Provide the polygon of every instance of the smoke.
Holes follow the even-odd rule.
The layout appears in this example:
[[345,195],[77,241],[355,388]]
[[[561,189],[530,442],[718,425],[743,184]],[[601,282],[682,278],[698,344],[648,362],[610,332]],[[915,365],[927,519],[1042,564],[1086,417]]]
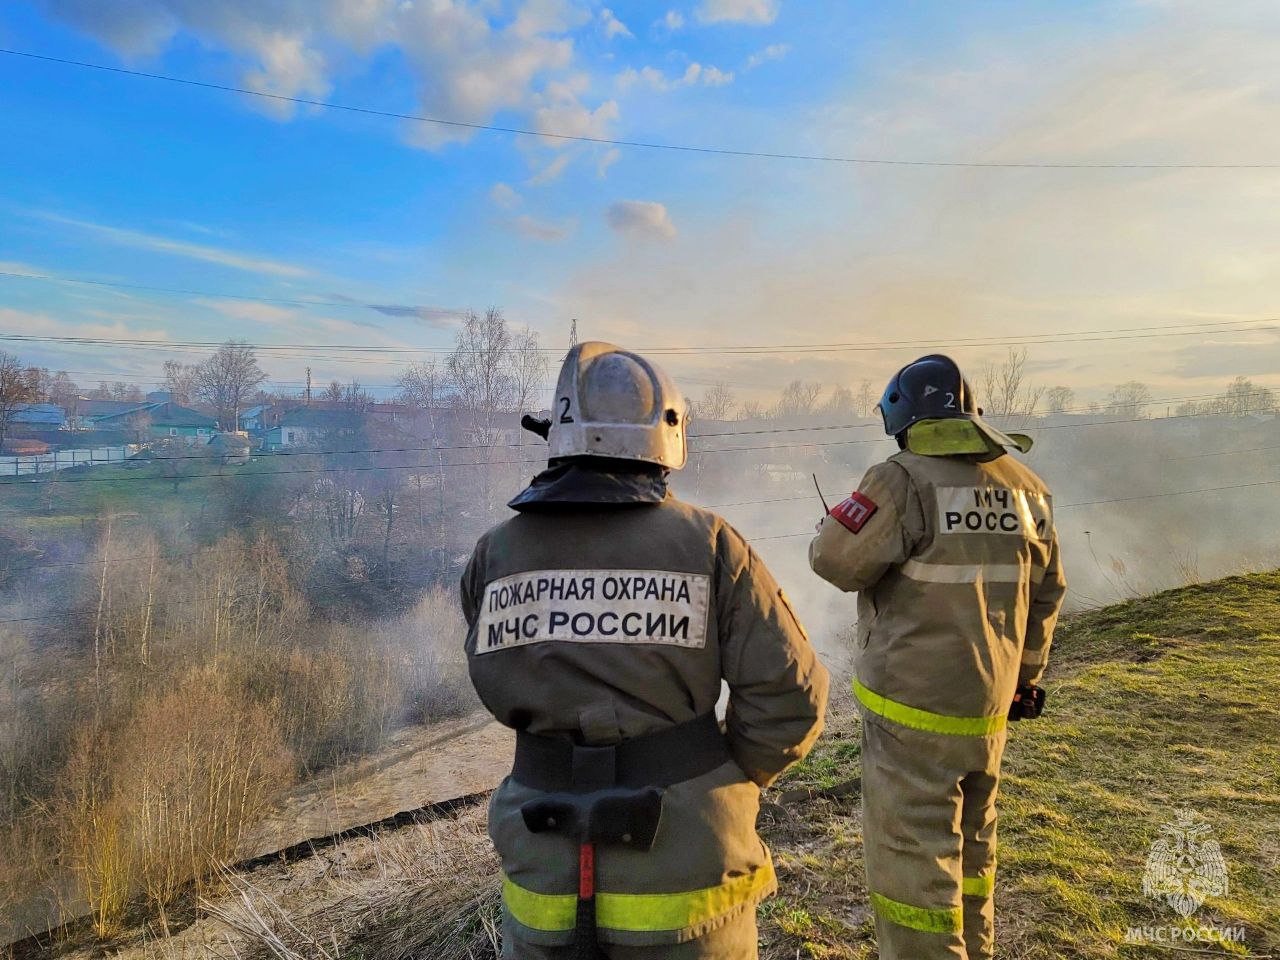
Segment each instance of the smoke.
[[[1280,501],[1274,489],[1276,453],[1280,448],[1280,418],[1199,415],[1112,423],[1101,415],[1068,414],[1015,424],[1036,437],[1036,447],[1023,459],[1050,485],[1068,584],[1067,612],[1102,606],[1167,589],[1242,572],[1280,567],[1274,532],[1280,525]],[[715,508],[749,540],[786,592],[825,662],[837,673],[848,672],[857,601],[821,580],[809,568],[807,550],[815,523],[824,514],[809,473],[817,472],[830,503],[854,490],[866,468],[896,451],[892,442],[877,442],[879,424],[868,420],[864,428],[772,435],[766,442],[779,444],[776,451],[694,455],[687,470],[675,476],[676,491],[685,499]],[[695,434],[693,449],[729,446],[726,437],[698,441]],[[780,446],[811,441],[832,445],[813,448]],[[744,437],[741,446],[760,446],[761,437]],[[825,422],[811,418],[798,422],[811,427]],[[829,423],[851,423],[847,416]]]

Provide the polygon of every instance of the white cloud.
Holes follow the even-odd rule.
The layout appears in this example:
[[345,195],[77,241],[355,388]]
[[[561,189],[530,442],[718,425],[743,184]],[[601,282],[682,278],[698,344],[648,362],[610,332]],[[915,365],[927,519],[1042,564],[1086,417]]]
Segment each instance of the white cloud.
[[307,314],[297,308],[247,301],[203,299],[195,299],[194,303],[208,308],[228,318],[249,322],[256,326],[292,326],[305,319]]
[[130,326],[122,322],[106,324],[69,321],[44,314],[4,307],[0,307],[0,327],[33,335],[69,337],[85,337],[99,339],[130,339],[171,340],[168,330],[157,328],[144,329]]
[[734,22],[759,25],[771,24],[778,16],[780,0],[702,0],[697,12],[698,20],[707,23]]
[[605,178],[609,169],[621,158],[621,151],[617,148],[612,148],[603,154],[598,161],[596,168],[597,177],[601,179]]
[[682,29],[685,25],[685,18],[681,13],[675,10],[668,10],[664,17],[655,22],[655,27],[659,27],[669,32],[674,33]]
[[[320,52],[307,46],[304,37],[279,34],[271,34],[256,44],[256,51],[261,63],[261,68],[246,70],[243,80],[249,89],[272,96],[317,98],[327,95],[332,88],[327,78],[327,66]],[[254,101],[256,105],[264,105],[268,111],[283,119],[291,117],[295,109],[294,104],[283,100]]]
[[779,43],[770,45],[748,57],[744,65],[743,69],[750,71],[755,69],[767,62],[784,59],[791,51],[791,45]]
[[722,86],[730,84],[734,81],[734,73],[731,71],[723,71],[713,66],[704,68],[701,74],[702,83],[707,86]]
[[521,215],[502,222],[506,226],[525,237],[542,242],[550,243],[562,241],[572,235],[577,226],[571,221],[559,222],[539,219],[529,215]]
[[505,182],[499,182],[492,187],[489,193],[490,200],[497,206],[506,210],[516,209],[522,202],[522,198],[518,192]]
[[672,240],[677,234],[677,230],[664,204],[650,201],[626,200],[616,202],[609,207],[606,213],[606,221],[611,228],[622,235],[641,239],[658,240]]
[[613,100],[606,101],[593,110],[584,106],[574,97],[565,97],[553,95],[544,99],[545,105],[534,109],[534,127],[539,133],[602,139],[608,137],[608,124],[617,120],[620,114],[617,102]]
[[599,18],[606,37],[611,40],[615,37],[634,38],[633,34],[622,21],[618,19],[611,9],[605,7],[600,13]]
[[140,231],[83,221],[50,213],[37,213],[39,219],[92,232],[112,243],[216,264],[253,273],[285,277],[302,277],[312,272],[298,265],[251,255],[223,248],[177,240]]
[[[272,0],[217,0],[134,0],[109,4],[93,0],[41,0],[49,11],[128,56],[159,54],[182,31],[204,44],[230,53],[240,72],[239,83],[258,92],[288,97],[321,98],[331,92],[335,67],[382,48],[397,49],[416,76],[420,114],[471,123],[487,123],[504,109],[530,114],[537,108],[548,86],[572,68],[574,56],[572,32],[591,20],[589,8],[575,0],[519,0],[510,4],[484,0]],[[473,130],[410,121],[405,128],[408,142],[429,149],[472,138]],[[250,98],[254,105],[283,120],[292,115],[294,104]],[[606,27],[614,36],[622,25],[615,17]],[[600,109],[579,105],[585,114]],[[578,88],[574,100],[587,93]]]
[[651,66],[645,66],[639,69],[628,68],[617,75],[615,80],[619,88],[624,92],[638,85],[642,85],[658,92],[666,92],[700,84],[706,86],[722,86],[732,83],[735,79],[733,71],[723,71],[716,67],[693,62],[688,65],[683,74],[678,77],[669,77],[660,70]]
[[537,187],[549,184],[560,178],[567,168],[571,158],[571,153],[563,152],[554,157],[549,163],[526,181],[527,186]]

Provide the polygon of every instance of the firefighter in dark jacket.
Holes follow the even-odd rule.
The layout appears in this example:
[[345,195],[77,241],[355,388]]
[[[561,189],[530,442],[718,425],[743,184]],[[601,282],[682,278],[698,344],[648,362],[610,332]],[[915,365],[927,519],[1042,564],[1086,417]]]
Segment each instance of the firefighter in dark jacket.
[[[491,800],[489,830],[502,863],[504,956],[522,958],[756,958],[756,905],[777,888],[770,853],[755,832],[760,790],[807,753],[821,730],[828,680],[787,600],[764,565],[736,531],[715,514],[672,498],[665,478],[686,463],[686,405],[667,375],[642,357],[603,342],[575,346],[563,362],[550,422],[525,421],[549,439],[550,463],[510,504],[517,514],[481,537],[461,581],[462,606],[470,629],[466,643],[471,677],[482,702],[500,722],[517,730],[516,764]],[[714,716],[723,683],[729,688],[723,728]]]
[[865,862],[881,960],[977,960],[992,957],[996,835],[995,802],[1008,719],[1037,715],[1044,695],[1036,685],[1042,677],[1065,588],[1050,492],[1037,475],[1005,450],[1029,450],[1030,438],[1002,433],[983,420],[957,364],[936,354],[904,367],[891,381],[879,406],[888,434],[897,438],[902,451],[867,471],[857,491],[830,511],[810,547],[810,563],[820,577],[859,596],[854,692],[861,706]]

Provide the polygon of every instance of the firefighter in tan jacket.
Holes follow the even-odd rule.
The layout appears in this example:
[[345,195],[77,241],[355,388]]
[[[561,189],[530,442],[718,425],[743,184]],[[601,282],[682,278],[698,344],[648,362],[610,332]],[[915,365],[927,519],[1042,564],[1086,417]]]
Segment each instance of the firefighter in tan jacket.
[[810,564],[817,574],[843,590],[859,592],[855,692],[861,706],[864,830],[867,879],[882,960],[992,957],[997,792],[1007,720],[1038,716],[1044,698],[1039,686],[1065,590],[1050,492],[1035,473],[1006,453],[1006,447],[1029,450],[1029,438],[1003,434],[982,419],[958,366],[946,356],[929,356],[903,368],[890,383],[879,406],[888,434],[897,438],[902,451],[867,472],[857,492],[829,512],[810,547]]
[[[504,958],[756,958],[756,905],[777,887],[769,851],[755,832],[760,789],[808,752],[821,728],[828,678],[780,588],[742,537],[714,513],[674,500],[666,488],[667,472],[685,465],[686,407],[665,373],[641,357],[605,343],[587,342],[569,351],[559,378],[552,423],[526,418],[525,425],[550,440],[550,466],[510,503],[518,514],[481,537],[461,581],[461,600],[470,629],[465,645],[473,684],[496,719],[518,731],[515,767],[490,800],[489,830],[502,863]],[[723,730],[714,713],[723,683],[728,686],[728,711]]]

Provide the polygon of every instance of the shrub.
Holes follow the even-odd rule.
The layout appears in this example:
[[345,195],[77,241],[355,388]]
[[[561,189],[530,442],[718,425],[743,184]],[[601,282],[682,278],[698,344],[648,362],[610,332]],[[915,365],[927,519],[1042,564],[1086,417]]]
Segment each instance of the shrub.
[[141,703],[130,718],[115,729],[104,727],[78,737],[66,775],[59,820],[65,830],[63,842],[78,873],[99,934],[107,934],[119,923],[131,898],[140,893],[162,911],[188,881],[205,878],[215,866],[232,858],[244,828],[264,813],[277,790],[293,776],[294,762],[266,710],[237,697],[209,670],[189,672],[169,693]]

